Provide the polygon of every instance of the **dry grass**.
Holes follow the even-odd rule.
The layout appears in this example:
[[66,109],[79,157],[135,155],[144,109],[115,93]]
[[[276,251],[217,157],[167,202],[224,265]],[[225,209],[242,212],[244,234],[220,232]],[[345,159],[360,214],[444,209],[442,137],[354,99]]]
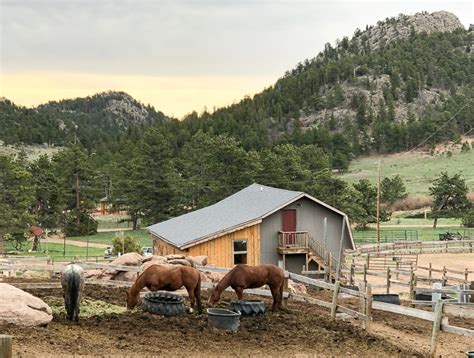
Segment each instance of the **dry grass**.
[[399,200],[393,204],[392,209],[396,211],[400,211],[415,210],[423,208],[428,207],[432,204],[432,198],[428,196],[424,195],[410,195],[405,198],[401,200]]

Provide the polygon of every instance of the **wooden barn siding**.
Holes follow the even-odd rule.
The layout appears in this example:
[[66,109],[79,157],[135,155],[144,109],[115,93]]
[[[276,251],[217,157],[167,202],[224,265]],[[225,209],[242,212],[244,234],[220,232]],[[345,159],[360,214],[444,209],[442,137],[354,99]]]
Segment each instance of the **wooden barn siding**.
[[233,267],[233,240],[246,239],[248,252],[247,261],[249,265],[260,265],[260,224],[248,227],[195,246],[189,248],[182,251],[165,242],[152,234],[153,244],[153,251],[154,255],[183,254],[187,256],[208,256],[208,263],[220,267]]
[[153,254],[155,255],[164,256],[170,254],[184,254],[186,253],[182,251],[165,242],[159,238],[153,235],[152,234],[153,244]]
[[204,243],[191,247],[187,250],[186,254],[190,256],[199,256],[203,255],[208,256],[208,263],[220,267],[233,267],[233,241],[236,240],[244,239],[248,240],[247,246],[248,252],[247,260],[249,265],[260,265],[260,224],[256,224],[256,225],[234,232]]
[[258,224],[217,238],[189,248],[187,251],[187,255],[192,256],[199,256],[203,255],[208,257],[208,263],[214,265],[221,267],[230,267],[234,266],[233,247],[234,240],[247,240],[247,263],[250,265],[260,265],[260,224]]

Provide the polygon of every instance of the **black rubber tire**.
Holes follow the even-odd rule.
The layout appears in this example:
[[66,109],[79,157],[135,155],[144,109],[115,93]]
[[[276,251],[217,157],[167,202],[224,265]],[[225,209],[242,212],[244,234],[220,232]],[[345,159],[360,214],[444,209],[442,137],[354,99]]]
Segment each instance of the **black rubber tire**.
[[177,295],[170,293],[166,291],[158,291],[156,292],[150,292],[145,294],[142,305],[143,310],[151,313],[156,314],[167,316],[173,316],[185,314],[184,299]]
[[241,301],[237,300],[235,301],[231,301],[229,309],[235,312],[240,312],[242,317],[263,317],[266,312],[266,306],[264,302],[260,301],[247,301],[243,300]]
[[400,298],[398,294],[373,294],[372,297],[373,301],[388,303],[398,305],[400,305]]

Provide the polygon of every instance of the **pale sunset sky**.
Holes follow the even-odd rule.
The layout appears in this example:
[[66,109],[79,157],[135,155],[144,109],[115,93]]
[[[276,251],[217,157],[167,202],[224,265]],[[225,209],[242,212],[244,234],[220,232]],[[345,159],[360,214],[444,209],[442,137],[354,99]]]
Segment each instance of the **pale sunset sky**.
[[364,28],[388,17],[419,12],[445,10],[454,13],[467,28],[473,21],[473,3],[469,1],[337,1],[291,1],[175,0],[171,1],[131,0],[0,0],[0,95],[20,105],[33,106],[52,100],[85,96],[108,90],[125,91],[143,103],[152,105],[166,114],[180,118],[193,110],[201,112],[205,106],[208,110],[237,102],[246,95],[252,95],[271,85],[288,70],[304,59],[315,57],[327,41],[333,44],[344,36],[351,36],[356,28]]

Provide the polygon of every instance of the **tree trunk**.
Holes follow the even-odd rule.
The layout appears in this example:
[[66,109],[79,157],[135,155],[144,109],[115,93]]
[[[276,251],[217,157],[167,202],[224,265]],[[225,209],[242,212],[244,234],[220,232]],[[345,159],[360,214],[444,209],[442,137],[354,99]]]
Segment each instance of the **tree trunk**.
[[438,218],[436,216],[434,219],[433,225],[433,229],[436,229],[437,227],[437,222]]
[[131,215],[132,227],[133,230],[138,230],[138,215],[136,213],[132,213]]
[[34,236],[32,246],[32,250],[33,252],[37,252],[38,251],[39,243],[39,238],[38,236]]

